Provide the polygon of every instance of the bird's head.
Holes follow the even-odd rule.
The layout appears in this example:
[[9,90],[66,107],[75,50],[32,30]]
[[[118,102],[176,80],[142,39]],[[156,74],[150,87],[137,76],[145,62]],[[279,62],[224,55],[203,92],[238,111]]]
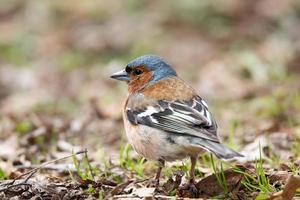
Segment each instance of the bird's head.
[[144,55],[137,58],[127,64],[126,68],[122,70],[111,75],[111,78],[122,81],[126,81],[128,84],[130,92],[135,92],[140,90],[144,88],[148,85],[150,85],[162,79],[173,76],[177,76],[176,72],[172,69],[170,65],[166,63],[163,59],[158,56],[154,55]]

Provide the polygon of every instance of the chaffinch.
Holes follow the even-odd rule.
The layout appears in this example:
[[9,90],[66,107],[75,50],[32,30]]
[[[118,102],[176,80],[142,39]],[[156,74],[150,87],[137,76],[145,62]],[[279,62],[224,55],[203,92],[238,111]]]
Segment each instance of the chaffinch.
[[191,161],[190,178],[190,184],[194,183],[194,171],[198,155],[205,151],[211,152],[221,159],[231,159],[242,155],[226,147],[220,143],[217,132],[217,123],[208,109],[206,102],[198,95],[194,89],[177,76],[176,71],[160,57],[153,55],[145,55],[135,59],[128,64],[125,69],[112,75],[111,78],[127,82],[129,94],[124,107],[123,115],[126,133],[129,142],[133,147],[137,153],[143,156],[147,159],[159,161],[160,164],[155,177],[156,183],[158,187],[160,174],[165,162],[190,157]]

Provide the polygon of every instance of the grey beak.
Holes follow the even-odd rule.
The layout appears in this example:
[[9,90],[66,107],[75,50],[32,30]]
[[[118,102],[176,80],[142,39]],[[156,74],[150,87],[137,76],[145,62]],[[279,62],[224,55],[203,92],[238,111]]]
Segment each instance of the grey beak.
[[115,73],[110,76],[111,78],[122,81],[130,81],[130,78],[128,74],[125,70],[121,70],[121,71]]

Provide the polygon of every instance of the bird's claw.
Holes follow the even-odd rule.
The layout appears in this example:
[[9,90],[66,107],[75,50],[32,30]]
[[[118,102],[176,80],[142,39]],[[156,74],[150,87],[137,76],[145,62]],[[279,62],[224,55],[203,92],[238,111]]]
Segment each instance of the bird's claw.
[[197,188],[196,185],[195,181],[189,181],[189,183],[182,185],[184,186],[179,187],[177,191],[177,195],[181,197],[196,198],[200,195],[197,193],[199,193]]

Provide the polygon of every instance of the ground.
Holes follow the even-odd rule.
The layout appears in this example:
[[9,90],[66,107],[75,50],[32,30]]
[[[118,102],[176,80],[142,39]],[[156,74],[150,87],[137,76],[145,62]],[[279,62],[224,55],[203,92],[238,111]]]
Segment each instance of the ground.
[[[299,194],[300,143],[300,3],[292,0],[231,1],[198,1],[194,0],[182,1],[140,1],[136,0],[118,1],[84,1],[78,0],[66,1],[2,0],[0,5],[0,199],[105,199],[141,198],[155,195],[159,198],[186,197],[241,199],[285,199]],[[127,94],[126,85],[109,79],[109,75],[123,68],[131,59],[147,53],[157,54],[166,59],[176,70],[181,77],[192,85],[207,102],[220,127],[219,134],[222,141],[228,146],[244,154],[246,158],[233,162],[222,162],[209,154],[201,155],[196,167],[196,190],[182,189],[188,178],[189,160],[168,163],[163,172],[160,187],[156,190],[148,184],[155,174],[156,163],[139,157],[127,143],[122,122],[122,106]]]

